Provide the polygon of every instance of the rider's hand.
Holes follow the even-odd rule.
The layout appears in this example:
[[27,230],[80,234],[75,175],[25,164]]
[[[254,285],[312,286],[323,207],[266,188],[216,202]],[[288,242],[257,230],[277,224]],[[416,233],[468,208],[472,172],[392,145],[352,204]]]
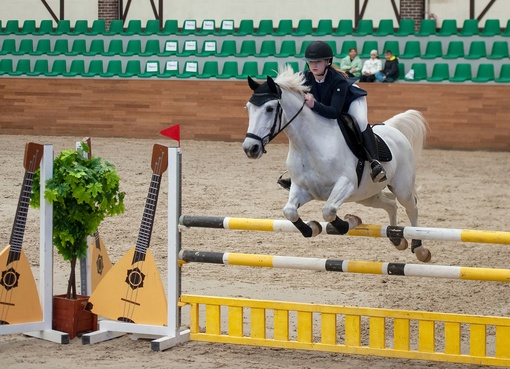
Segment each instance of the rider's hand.
[[313,95],[309,93],[306,93],[304,97],[306,104],[309,108],[313,108],[314,107],[314,103],[315,101]]

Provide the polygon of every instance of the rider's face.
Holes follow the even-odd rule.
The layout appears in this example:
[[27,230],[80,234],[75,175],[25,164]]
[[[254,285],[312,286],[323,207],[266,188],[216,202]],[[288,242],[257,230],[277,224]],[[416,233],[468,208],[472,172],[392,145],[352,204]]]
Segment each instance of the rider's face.
[[308,66],[310,70],[316,78],[322,78],[324,75],[326,69],[329,65],[329,61],[327,60],[319,60],[317,61],[308,61]]

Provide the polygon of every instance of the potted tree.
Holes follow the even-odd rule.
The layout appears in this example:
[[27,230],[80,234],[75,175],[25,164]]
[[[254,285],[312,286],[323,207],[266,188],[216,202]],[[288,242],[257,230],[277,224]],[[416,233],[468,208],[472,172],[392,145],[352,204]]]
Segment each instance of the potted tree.
[[[89,152],[89,147],[82,141],[81,148],[76,150],[72,149],[62,151],[59,156],[54,159],[53,177],[47,180],[44,196],[53,206],[53,244],[65,260],[70,262],[70,272],[66,295],[54,296],[54,314],[53,321],[55,329],[69,333],[72,339],[79,332],[97,328],[97,317],[95,317],[95,327],[80,329],[80,327],[70,329],[68,325],[74,325],[82,318],[72,318],[72,323],[63,323],[59,326],[55,315],[60,308],[61,300],[67,300],[62,303],[71,303],[78,306],[61,309],[65,311],[82,311],[90,315],[94,315],[84,309],[89,296],[76,295],[76,263],[79,258],[85,257],[87,249],[87,236],[93,234],[103,219],[109,216],[113,216],[124,212],[124,193],[119,190],[120,179],[114,165],[98,157],[87,158],[84,154]],[[34,177],[33,190],[30,205],[38,209],[40,205],[40,174],[38,170]]]

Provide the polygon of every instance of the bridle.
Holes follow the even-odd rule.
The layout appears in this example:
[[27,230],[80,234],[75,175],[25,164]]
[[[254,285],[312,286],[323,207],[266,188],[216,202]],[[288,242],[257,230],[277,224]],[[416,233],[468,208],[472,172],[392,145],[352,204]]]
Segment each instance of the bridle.
[[289,125],[294,121],[301,112],[305,106],[306,100],[303,99],[303,102],[301,106],[294,116],[284,125],[282,125],[282,119],[283,109],[281,105],[281,97],[282,93],[280,87],[276,84],[278,93],[269,92],[257,93],[254,92],[252,96],[249,101],[257,106],[261,106],[270,101],[277,100],[277,106],[273,123],[271,127],[270,131],[267,135],[263,137],[250,133],[246,133],[246,138],[250,138],[255,139],[261,142],[263,153],[266,153],[265,146],[270,142]]

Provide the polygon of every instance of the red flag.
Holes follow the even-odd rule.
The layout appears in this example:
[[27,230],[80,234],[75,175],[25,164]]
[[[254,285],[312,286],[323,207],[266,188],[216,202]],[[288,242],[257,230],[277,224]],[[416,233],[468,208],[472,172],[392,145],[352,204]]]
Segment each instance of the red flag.
[[159,132],[163,135],[178,142],[178,146],[180,147],[180,124],[176,124],[176,125],[169,127]]

